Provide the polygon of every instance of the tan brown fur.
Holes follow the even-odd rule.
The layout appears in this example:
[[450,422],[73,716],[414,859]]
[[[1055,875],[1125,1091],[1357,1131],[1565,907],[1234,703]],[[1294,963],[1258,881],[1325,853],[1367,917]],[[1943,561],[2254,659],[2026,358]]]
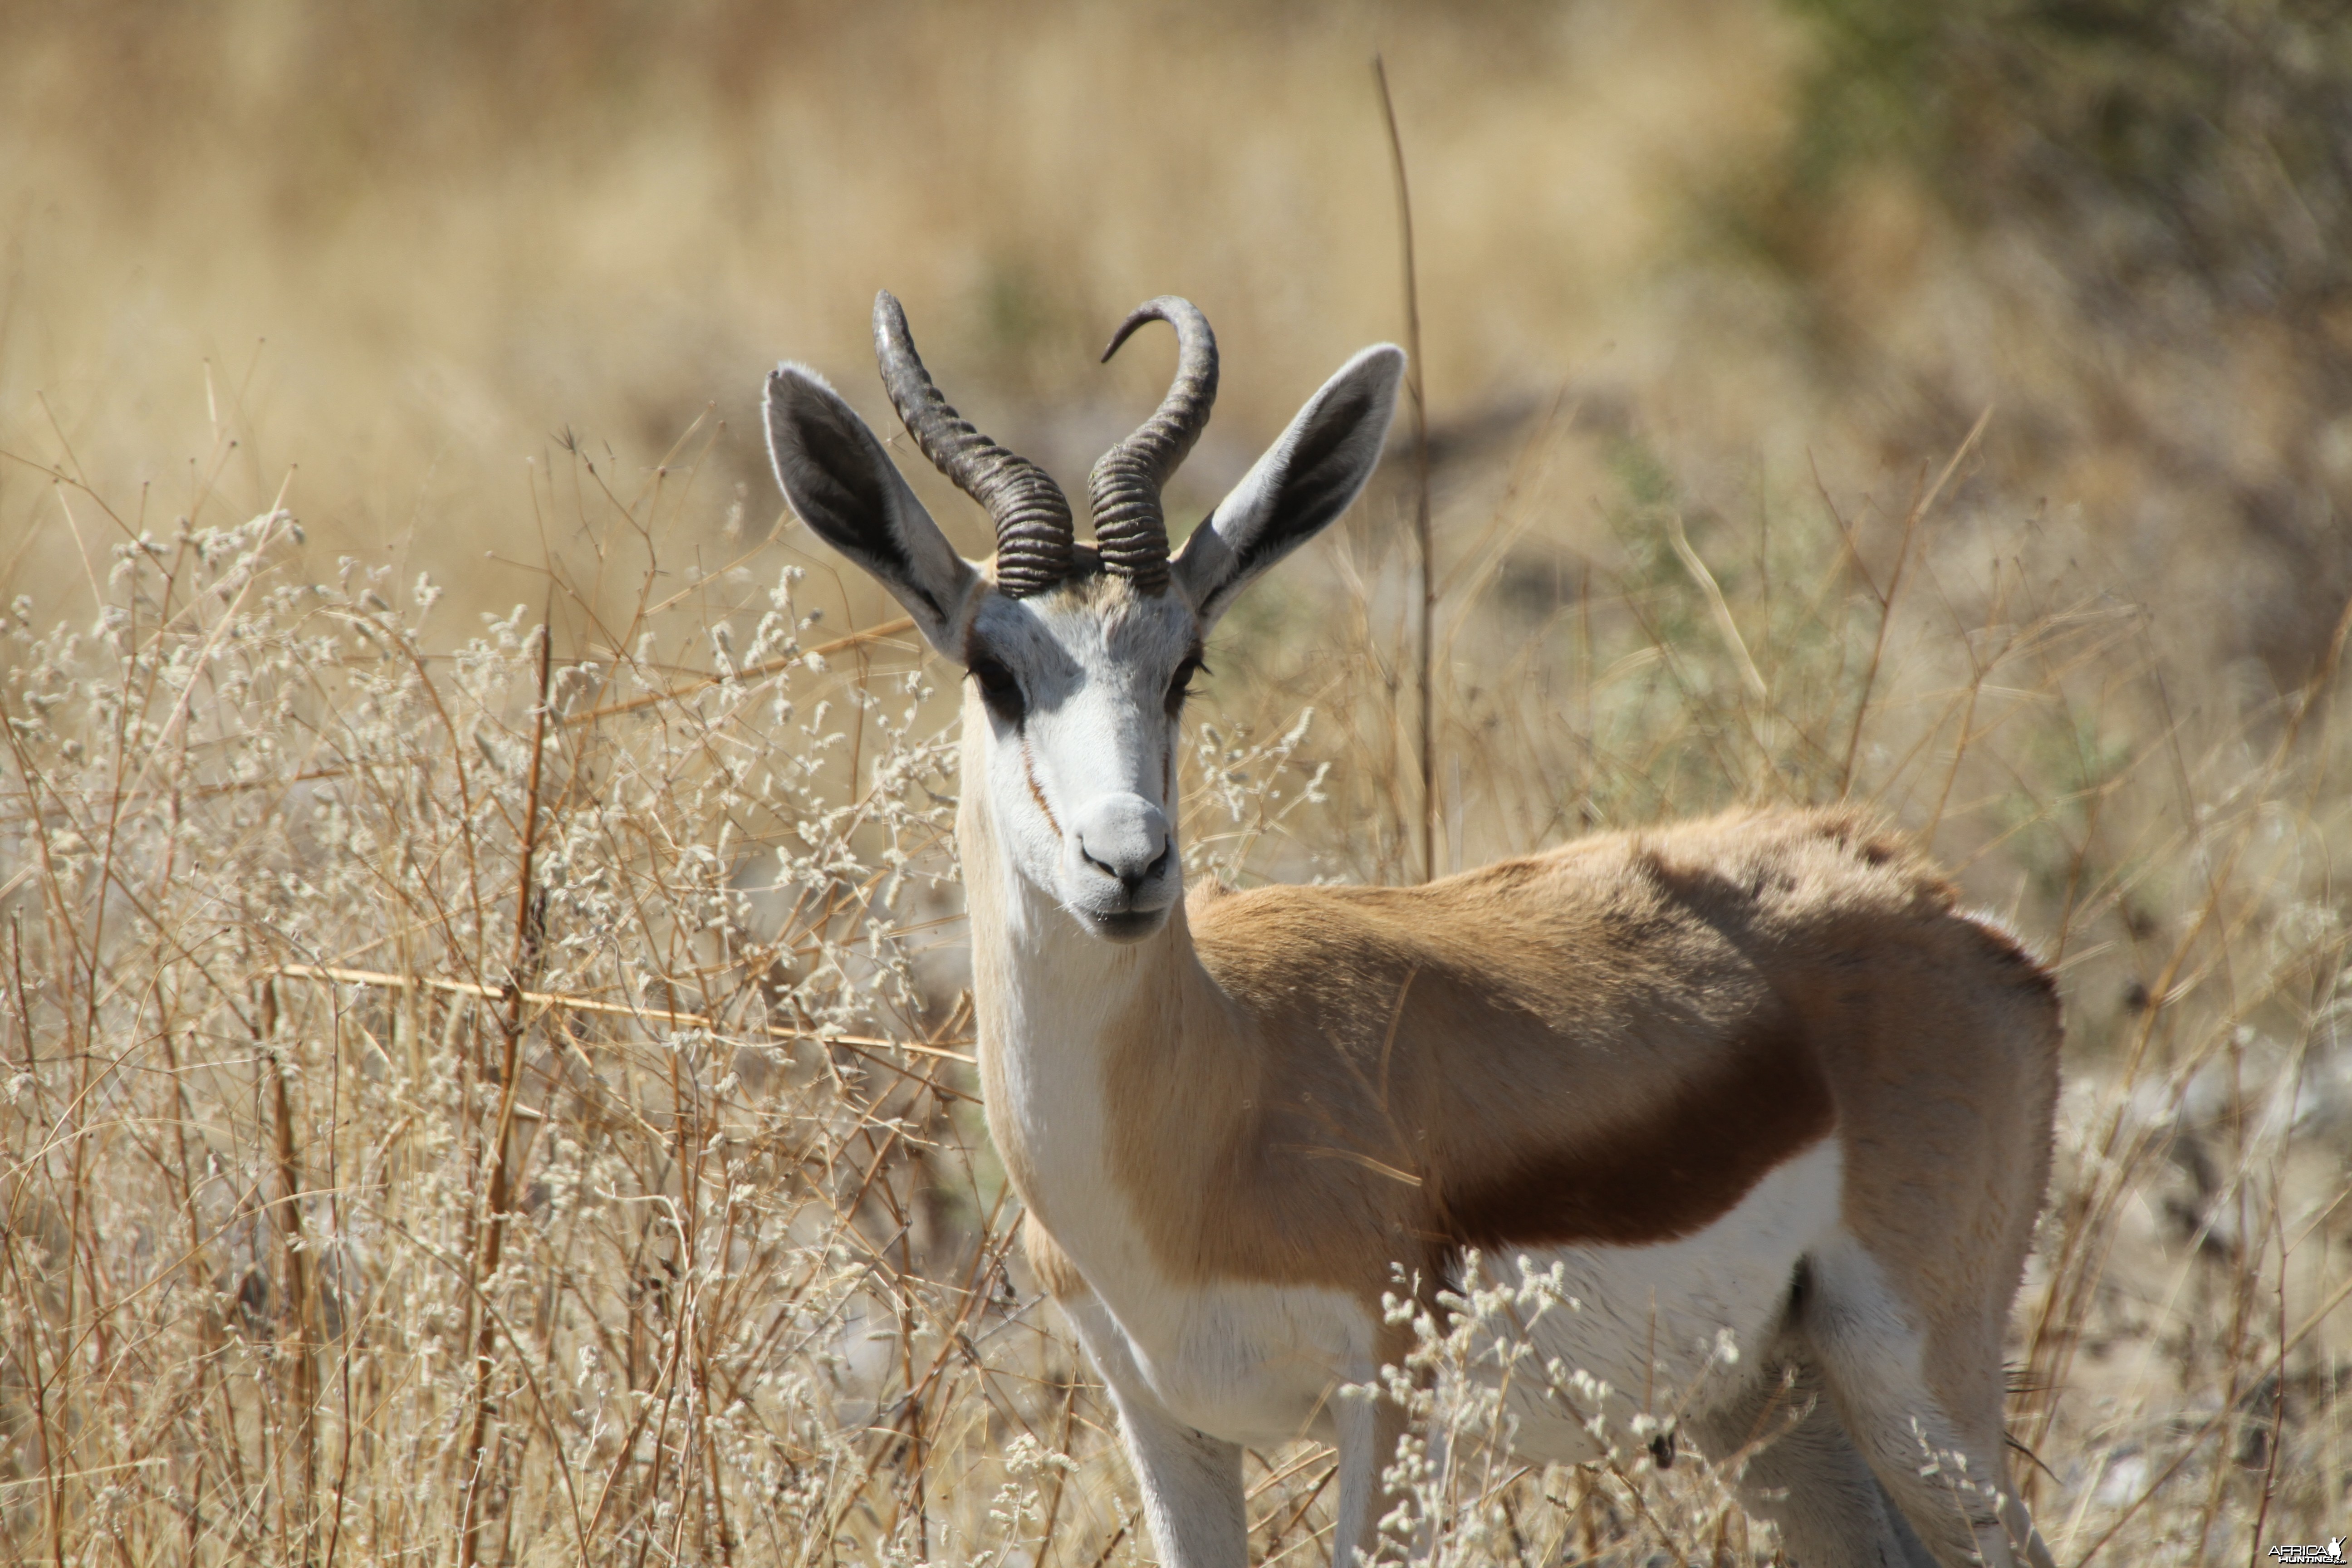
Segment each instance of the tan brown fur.
[[1085,1291],[1085,1280],[1045,1228],[1034,1208],[1024,1215],[1022,1239],[1024,1255],[1041,1287],[1057,1300],[1066,1300]]
[[[1605,835],[1417,888],[1197,888],[1121,1027],[1106,1065],[1113,1173],[1170,1276],[1323,1284],[1376,1301],[1395,1261],[1433,1276],[1454,1249],[1584,1241],[1630,1244],[1686,1234],[1729,1209],[1766,1171],[1833,1129],[1845,1146],[1845,1223],[1891,1272],[1935,1340],[1986,1343],[1981,1325],[1935,1326],[1951,1301],[1981,1302],[1985,1262],[2016,1280],[2046,1173],[2059,1029],[2052,982],[2009,938],[1957,912],[1952,889],[1908,843],[1853,812],[1744,813],[1657,829]],[[1999,1370],[1930,1362],[1954,1410],[1973,1410]],[[1028,1162],[1005,1147],[1017,1184]]]

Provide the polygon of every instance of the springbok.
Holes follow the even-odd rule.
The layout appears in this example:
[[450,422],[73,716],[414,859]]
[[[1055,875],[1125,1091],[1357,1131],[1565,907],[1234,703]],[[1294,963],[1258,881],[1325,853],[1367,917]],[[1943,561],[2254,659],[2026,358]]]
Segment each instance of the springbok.
[[[1680,1429],[1718,1458],[1751,1448],[1738,1484],[1804,1565],[2050,1563],[2006,1479],[2001,1344],[2050,1163],[2060,1025],[2053,979],[2009,934],[1956,909],[1954,890],[1908,843],[1852,810],[1762,811],[1611,834],[1416,887],[1182,887],[1175,828],[1181,711],[1212,627],[1247,584],[1344,512],[1380,459],[1405,356],[1391,344],[1355,354],[1172,556],[1159,492],[1207,421],[1219,374],[1213,335],[1199,310],[1171,296],[1139,307],[1104,356],[1153,319],[1174,327],[1180,368],[1158,411],[1092,469],[1090,548],[1053,479],[963,421],[926,373],[896,300],[876,300],[877,353],[889,399],[922,453],[994,519],[993,567],[958,556],[860,417],[811,369],[786,363],[765,384],[769,450],[792,510],[895,595],[938,652],[967,669],[959,818],[988,1124],[1026,1211],[1025,1247],[1114,1398],[1160,1554],[1169,1568],[1245,1568],[1242,1447],[1311,1435],[1338,1447],[1338,1568],[1376,1543],[1382,1468],[1404,1424],[1390,1400],[1337,1396],[1402,1360],[1408,1331],[1382,1316],[1398,1275],[1454,1289],[1472,1252],[1499,1279],[1557,1267],[1579,1305],[1536,1317],[1537,1351],[1634,1399],[1684,1390]],[[1590,1411],[1531,1384],[1512,1394],[1516,1450],[1533,1461],[1591,1461]]]

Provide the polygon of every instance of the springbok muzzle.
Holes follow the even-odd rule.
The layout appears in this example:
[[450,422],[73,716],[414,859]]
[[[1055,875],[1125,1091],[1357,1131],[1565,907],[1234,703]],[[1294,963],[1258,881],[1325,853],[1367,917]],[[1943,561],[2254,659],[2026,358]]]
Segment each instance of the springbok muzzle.
[[1099,795],[1079,812],[1072,825],[1072,840],[1087,872],[1116,882],[1131,905],[1150,882],[1168,871],[1172,850],[1167,818],[1159,806],[1132,793]]

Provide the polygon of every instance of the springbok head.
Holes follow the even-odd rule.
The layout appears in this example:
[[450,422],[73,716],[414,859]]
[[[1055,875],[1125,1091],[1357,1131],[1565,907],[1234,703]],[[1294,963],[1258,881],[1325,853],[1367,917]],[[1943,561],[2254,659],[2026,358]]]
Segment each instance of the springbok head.
[[965,561],[951,548],[865,422],[814,370],[787,362],[768,377],[764,405],[772,462],[792,508],[813,531],[877,579],[902,604],[932,646],[968,669],[965,793],[980,792],[990,826],[1014,871],[1073,915],[1082,929],[1111,942],[1136,942],[1160,929],[1182,888],[1175,826],[1179,713],[1212,626],[1247,583],[1341,514],[1373,471],[1390,423],[1405,356],[1385,343],[1358,353],[1310,398],[1285,433],[1171,556],[1160,491],[1206,426],[1219,377],[1216,344],[1204,316],[1185,300],[1166,296],[1139,306],[1114,333],[1105,361],[1145,321],[1165,321],[1176,330],[1180,353],[1175,382],[1154,415],[1095,464],[1089,483],[1094,544],[1076,541],[1070,505],[1052,477],[978,431],[946,402],[920,361],[897,300],[877,294],[873,324],[881,375],[896,411],[925,456],[992,516],[998,546],[992,567]]

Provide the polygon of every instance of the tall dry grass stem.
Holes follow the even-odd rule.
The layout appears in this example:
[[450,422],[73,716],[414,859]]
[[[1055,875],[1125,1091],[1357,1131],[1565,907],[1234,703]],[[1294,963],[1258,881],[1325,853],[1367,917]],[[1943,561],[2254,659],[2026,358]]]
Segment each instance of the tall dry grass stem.
[[1417,749],[1420,779],[1422,882],[1435,878],[1436,843],[1444,816],[1435,787],[1432,665],[1434,656],[1433,614],[1438,593],[1432,528],[1427,417],[1417,262],[1407,165],[1383,58],[1376,53],[1371,63],[1386,130],[1396,196],[1408,365],[1406,387],[1412,420],[1413,460],[1413,529],[1420,596],[1415,635]]

